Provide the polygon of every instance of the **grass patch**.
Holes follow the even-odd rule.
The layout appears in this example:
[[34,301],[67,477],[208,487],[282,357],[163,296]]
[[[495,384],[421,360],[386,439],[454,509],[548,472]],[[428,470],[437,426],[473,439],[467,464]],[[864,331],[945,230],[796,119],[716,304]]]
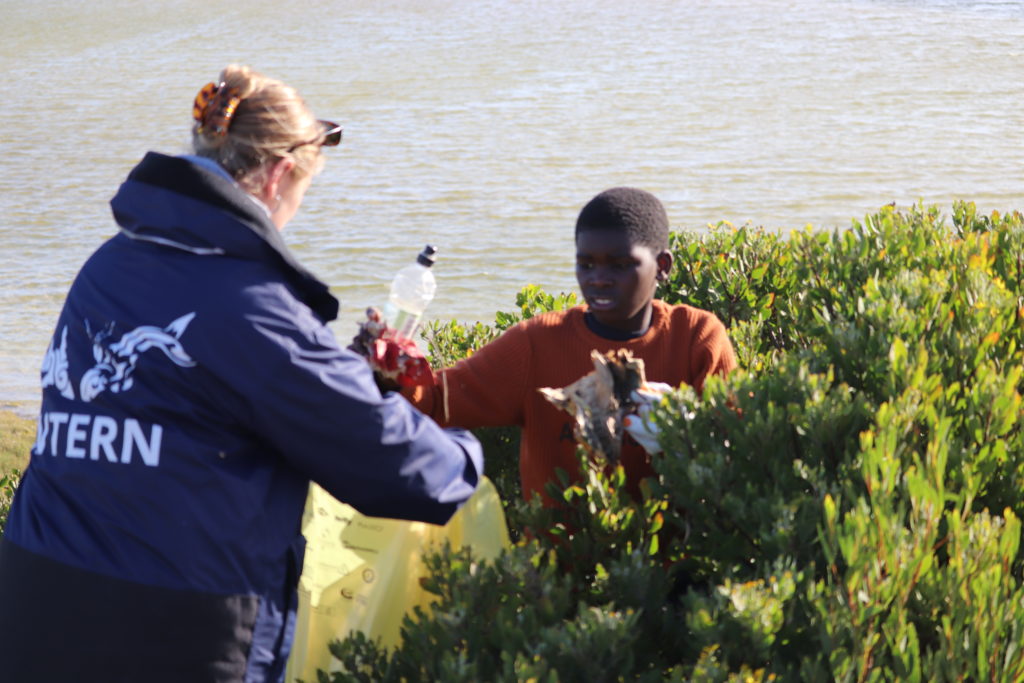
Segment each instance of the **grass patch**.
[[19,416],[7,410],[0,409],[0,535],[4,531],[9,510],[20,475],[27,467],[30,456],[30,451],[36,435],[36,422]]
[[30,450],[36,435],[36,421],[21,417],[9,411],[0,409],[0,474],[7,473],[14,469],[23,472],[28,465]]

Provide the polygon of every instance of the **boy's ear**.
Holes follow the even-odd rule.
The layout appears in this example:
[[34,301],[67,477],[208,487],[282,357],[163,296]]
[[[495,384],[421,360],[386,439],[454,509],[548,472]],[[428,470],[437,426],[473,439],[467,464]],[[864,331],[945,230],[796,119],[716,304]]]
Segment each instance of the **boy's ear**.
[[673,262],[673,256],[671,251],[667,250],[663,250],[657,254],[655,258],[658,269],[657,276],[656,275],[658,281],[663,281],[667,279],[670,273]]

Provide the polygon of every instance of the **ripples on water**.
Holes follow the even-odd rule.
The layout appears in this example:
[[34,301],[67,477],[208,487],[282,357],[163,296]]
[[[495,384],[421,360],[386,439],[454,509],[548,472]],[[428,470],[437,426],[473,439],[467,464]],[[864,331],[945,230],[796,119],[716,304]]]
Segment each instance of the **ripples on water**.
[[339,335],[348,336],[361,309],[384,298],[391,274],[429,240],[440,246],[438,297],[429,313],[437,317],[490,321],[526,282],[555,291],[573,289],[571,228],[578,210],[593,194],[612,185],[638,184],[663,198],[675,229],[696,229],[721,219],[776,228],[843,226],[884,204],[937,203],[947,211],[953,198],[975,199],[983,210],[1024,208],[1024,81],[1020,78],[1024,39],[1024,2],[757,0],[750,2],[513,2],[456,0],[306,3],[301,11],[270,1],[234,5],[183,0],[155,4],[46,0],[3,8],[0,57],[7,82],[0,142],[0,204],[6,225],[0,244],[0,401],[37,401],[38,367],[66,289],[80,263],[113,230],[106,201],[145,150],[184,151],[193,94],[228,61],[243,61],[297,86],[321,115],[346,121],[346,136],[285,235],[297,253],[343,299]]

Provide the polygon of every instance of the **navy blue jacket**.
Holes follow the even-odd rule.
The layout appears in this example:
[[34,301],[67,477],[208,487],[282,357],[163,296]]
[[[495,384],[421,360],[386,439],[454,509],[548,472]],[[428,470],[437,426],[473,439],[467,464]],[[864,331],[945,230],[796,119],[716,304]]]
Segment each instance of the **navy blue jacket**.
[[[104,586],[119,581],[159,593],[153,601],[201,596],[198,607],[234,610],[230,651],[235,673],[208,680],[277,680],[282,676],[294,619],[294,592],[304,550],[299,525],[310,479],[365,514],[442,523],[471,495],[483,470],[480,446],[468,432],[440,429],[396,393],[381,394],[364,359],[340,346],[326,323],[336,317],[338,305],[326,288],[293,259],[262,206],[223,175],[188,160],[151,153],[133,170],[110,204],[121,232],[100,247],[84,266],[71,287],[43,365],[41,416],[32,457],[9,514],[5,555],[31,575],[33,559],[52,571],[73,571],[72,580],[94,579]],[[133,594],[128,605],[98,606],[124,621],[147,599]],[[112,634],[79,632],[91,648]],[[0,602],[12,579],[0,561]],[[55,615],[20,628],[48,628]],[[54,586],[34,586],[36,601]]]

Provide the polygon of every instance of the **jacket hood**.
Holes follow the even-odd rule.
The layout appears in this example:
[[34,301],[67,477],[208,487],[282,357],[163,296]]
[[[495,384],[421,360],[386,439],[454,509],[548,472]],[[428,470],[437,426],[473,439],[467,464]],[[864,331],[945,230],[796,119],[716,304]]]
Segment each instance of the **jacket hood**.
[[114,218],[124,234],[130,238],[205,256],[224,256],[268,262],[277,267],[307,305],[326,322],[337,318],[338,303],[326,286],[302,266],[290,252],[264,207],[230,179],[182,158],[149,152],[131,172],[110,202]]

